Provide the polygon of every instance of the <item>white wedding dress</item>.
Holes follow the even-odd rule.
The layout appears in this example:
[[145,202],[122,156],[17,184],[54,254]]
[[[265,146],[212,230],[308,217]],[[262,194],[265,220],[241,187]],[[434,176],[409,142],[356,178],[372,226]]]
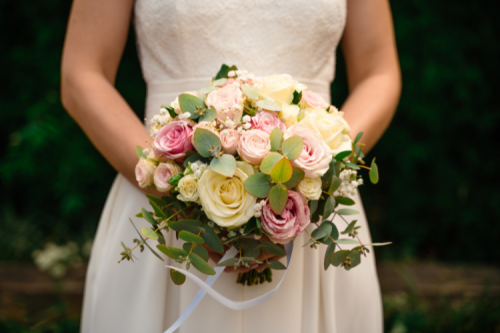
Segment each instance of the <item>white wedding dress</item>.
[[[344,29],[347,9],[346,0],[243,0],[137,0],[135,6],[135,25],[142,69],[147,85],[146,118],[150,119],[159,109],[161,104],[170,103],[179,93],[204,87],[217,72],[222,63],[248,70],[258,76],[286,72],[329,100],[330,82],[334,79],[335,51]],[[264,304],[244,311],[234,311],[226,308],[207,295],[177,332],[248,333],[252,332],[271,333],[285,332],[290,333],[354,333],[383,332],[381,299],[373,251],[354,269],[349,271],[331,266],[326,272],[323,268],[325,245],[316,250],[302,246],[308,239],[302,235],[295,240],[296,245],[285,281],[276,294]],[[82,333],[161,333],[175,321],[189,304],[199,288],[190,281],[179,287],[171,282],[166,264],[177,265],[166,256],[163,263],[146,250],[142,253],[136,252],[137,261],[119,263],[122,240],[130,247],[137,234],[128,219],[132,217],[138,227],[147,225],[146,221],[133,217],[143,207],[149,207],[147,198],[122,176],[118,175],[108,196],[95,239],[87,275],[82,322]],[[253,298],[270,291],[281,279],[283,271],[273,271],[273,282],[249,287],[235,283],[236,274],[224,273],[214,285],[215,289],[232,300],[241,301]],[[365,243],[372,242],[359,195],[355,208],[362,214],[353,217],[361,227],[359,236]],[[166,236],[167,243],[179,246],[173,232]],[[345,222],[335,221],[339,229],[345,228]]]

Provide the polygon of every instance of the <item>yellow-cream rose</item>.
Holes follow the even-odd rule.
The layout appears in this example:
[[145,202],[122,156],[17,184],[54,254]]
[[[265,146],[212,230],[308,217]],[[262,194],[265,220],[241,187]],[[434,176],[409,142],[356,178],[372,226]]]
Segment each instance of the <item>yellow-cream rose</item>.
[[198,190],[201,204],[208,217],[218,225],[222,227],[237,227],[242,225],[255,215],[254,206],[256,203],[256,198],[249,193],[244,188],[244,183],[246,179],[254,173],[252,166],[245,162],[237,162],[237,167],[233,177],[225,177],[214,171],[209,169],[204,172],[198,183]]
[[199,200],[198,185],[198,180],[192,173],[181,178],[177,185],[177,189],[180,194],[176,197],[182,201],[189,201],[196,202]]
[[322,182],[320,177],[316,178],[310,178],[306,177],[298,184],[297,188],[298,192],[305,196],[307,198],[311,200],[317,200],[320,198],[322,191]]
[[284,122],[287,128],[289,128],[294,125],[298,123],[298,118],[300,110],[299,106],[295,105],[293,105],[283,104],[282,109],[279,114],[279,118]]
[[333,156],[343,151],[347,151],[352,149],[352,141],[349,135],[350,130],[349,126],[342,116],[328,113],[324,110],[320,109],[306,109],[300,122],[318,133],[330,148],[331,148]]
[[277,74],[264,78],[259,84],[259,93],[271,100],[272,100],[280,105],[284,103],[290,104],[293,99],[293,93],[297,84],[297,81],[294,81],[290,75],[286,74],[276,75]]

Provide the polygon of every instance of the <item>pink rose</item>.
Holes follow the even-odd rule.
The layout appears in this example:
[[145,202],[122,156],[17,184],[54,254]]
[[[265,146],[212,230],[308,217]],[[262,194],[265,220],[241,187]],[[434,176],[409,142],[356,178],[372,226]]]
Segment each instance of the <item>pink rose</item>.
[[259,129],[269,134],[270,134],[275,127],[279,127],[283,132],[286,130],[286,126],[282,120],[277,117],[277,115],[269,112],[263,111],[252,117],[250,122],[254,128]]
[[231,120],[235,122],[239,122],[242,114],[242,92],[240,89],[240,84],[237,82],[232,82],[234,83],[225,86],[208,94],[206,98],[206,104],[208,107],[212,106],[216,109],[218,117],[222,122],[227,117]]
[[286,244],[295,237],[301,234],[310,222],[310,210],[303,196],[295,191],[289,190],[288,193],[288,200],[282,213],[278,215],[275,215],[267,199],[266,200],[266,204],[262,209],[261,221],[263,228],[274,236],[269,238],[275,243]]
[[142,158],[141,158],[135,168],[135,172],[136,180],[138,184],[141,188],[145,188],[153,184],[153,177],[155,170],[156,166],[155,165],[152,161]]
[[156,189],[160,192],[166,192],[170,191],[173,187],[167,182],[172,176],[177,174],[181,172],[182,170],[180,166],[172,160],[169,160],[164,163],[160,163],[156,169],[154,173],[154,182]]
[[265,156],[270,152],[271,147],[270,142],[270,138],[269,134],[261,130],[255,129],[244,132],[240,138],[237,150],[240,156],[247,162],[254,165],[260,165]]
[[305,172],[305,177],[312,178],[316,178],[324,175],[329,168],[329,164],[332,159],[332,155],[331,150],[327,144],[322,139],[320,135],[303,124],[299,123],[289,128],[284,134],[284,138],[285,140],[294,135],[303,139],[303,148],[301,154],[295,160],[291,161],[292,165],[301,169]]
[[162,128],[157,134],[152,146],[157,155],[162,155],[169,159],[178,160],[182,160],[184,157],[187,151],[193,150],[193,146],[191,142],[191,138],[193,131],[193,124],[184,120],[179,120],[171,122]]
[[217,136],[218,138],[219,136],[219,135],[214,129],[214,128],[206,124],[206,122],[202,122],[197,124],[193,127],[193,132],[191,136],[191,142],[194,148],[195,147],[196,149],[194,141],[194,136],[197,128],[198,129],[205,129],[211,132]]
[[241,135],[236,130],[230,129],[225,129],[227,130],[223,130],[220,134],[220,138],[222,145],[223,151],[228,154],[235,155],[237,151],[237,148],[239,140]]
[[305,107],[318,108],[325,108],[325,109],[329,106],[328,102],[326,102],[324,98],[317,94],[311,91],[303,91],[302,93],[302,97],[300,103],[301,104],[305,104]]

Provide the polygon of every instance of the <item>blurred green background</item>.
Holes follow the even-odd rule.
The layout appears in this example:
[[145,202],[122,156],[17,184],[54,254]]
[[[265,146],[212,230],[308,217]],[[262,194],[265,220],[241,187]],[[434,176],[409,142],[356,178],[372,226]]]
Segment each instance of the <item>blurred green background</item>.
[[[403,78],[403,90],[400,104],[392,125],[369,156],[376,156],[382,179],[377,186],[366,184],[361,189],[373,238],[380,241],[394,241],[392,246],[377,249],[376,256],[379,261],[418,261],[499,266],[500,248],[496,242],[500,233],[500,193],[494,172],[500,163],[495,147],[500,116],[496,91],[500,67],[499,21],[490,1],[465,2],[408,0],[391,2]],[[0,111],[0,263],[33,262],[32,253],[49,242],[61,245],[74,241],[81,250],[92,240],[103,205],[115,173],[61,106],[59,90],[61,52],[71,2],[59,0],[34,1],[18,0],[0,0],[0,7]],[[407,308],[386,304],[386,330],[392,332],[475,332],[475,320],[483,325],[482,332],[500,332],[499,302],[488,300],[455,308],[446,323],[416,301],[407,301]],[[117,79],[117,87],[139,116],[143,116],[145,89],[136,53],[133,31],[131,31]],[[333,103],[340,106],[347,95],[346,80],[342,57],[339,51],[338,74],[332,88]],[[77,332],[77,323],[64,319],[50,331]],[[0,331],[24,331],[24,325],[3,320],[0,313]]]

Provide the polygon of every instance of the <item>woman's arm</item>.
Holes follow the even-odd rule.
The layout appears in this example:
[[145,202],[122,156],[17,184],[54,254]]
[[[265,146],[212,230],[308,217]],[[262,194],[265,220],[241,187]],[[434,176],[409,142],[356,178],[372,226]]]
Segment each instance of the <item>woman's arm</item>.
[[145,140],[149,139],[148,132],[129,106],[115,88],[114,83],[118,67],[127,38],[134,1],[130,0],[117,1],[113,0],[75,0],[71,12],[64,46],[62,63],[61,96],[64,107],[80,126],[92,142],[117,171],[123,174],[132,184],[136,184],[134,170],[137,160],[135,152],[135,145],[140,144],[146,147]]
[[345,117],[351,128],[351,133],[353,137],[362,130],[364,134],[361,141],[367,145],[363,149],[366,154],[375,145],[387,128],[394,114],[399,100],[401,89],[401,76],[400,72],[390,8],[388,0],[349,0],[347,21],[341,45],[345,57],[350,94],[342,108],[345,113]]

